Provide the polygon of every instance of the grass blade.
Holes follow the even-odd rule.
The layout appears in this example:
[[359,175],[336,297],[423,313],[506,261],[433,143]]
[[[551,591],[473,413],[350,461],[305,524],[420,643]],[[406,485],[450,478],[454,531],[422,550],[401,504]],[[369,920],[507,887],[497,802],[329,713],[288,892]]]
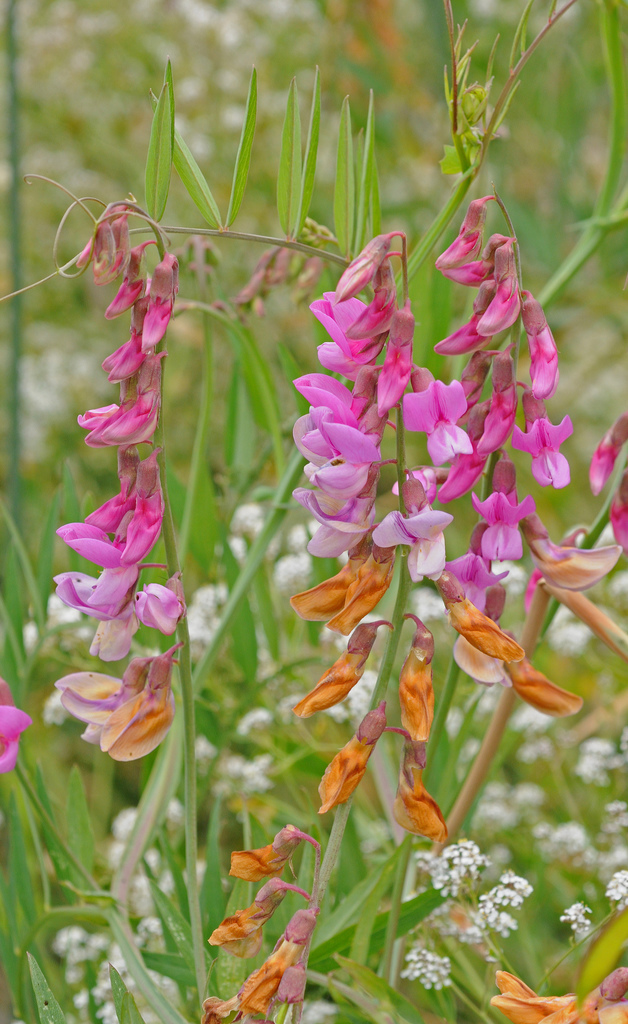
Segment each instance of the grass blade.
[[296,237],[296,233],[301,176],[301,127],[296,78],[292,78],[290,86],[286,111],[283,127],[277,185],[277,206],[280,224],[287,238]]
[[317,66],[315,76],[309,125],[305,151],[299,207],[296,222],[295,238],[299,236],[308,213],[314,186],[320,127],[321,103],[320,74]]
[[363,248],[366,241],[367,217],[371,204],[371,200],[373,189],[374,165],[374,100],[373,91],[370,89],[366,129],[364,140],[358,194],[357,211],[354,246],[354,252],[358,252]]
[[159,221],[163,215],[167,201],[171,175],[173,152],[173,125],[172,114],[173,106],[170,95],[171,90],[168,81],[164,81],[154,112],[148,148],[145,175],[145,188],[147,209],[151,217]]
[[51,582],[56,524],[58,520],[60,500],[60,492],[57,491],[52,500],[43,530],[37,566],[37,579],[42,607],[46,608],[51,589]]
[[355,198],[355,177],[353,159],[353,148],[351,130],[351,120],[349,100],[348,95],[343,102],[341,113],[337,154],[336,177],[334,192],[334,224],[340,252],[349,259],[351,254],[351,244],[353,233]]
[[0,508],[3,514],[13,542],[14,547],[24,578],[33,610],[33,616],[40,631],[45,627],[46,616],[40,595],[38,584],[26,549],[17,526],[4,502],[0,501]]
[[41,1024],[66,1024],[66,1019],[34,957],[29,952],[28,959],[30,972]]
[[213,229],[219,229],[221,225],[220,211],[207,182],[199,166],[189,148],[178,131],[175,128],[173,160],[175,169],[190,197],[205,220]]
[[68,788],[67,813],[68,845],[91,874],[93,866],[94,856],[94,839],[85,790],[79,769],[75,764],[70,773]]
[[251,154],[256,122],[257,98],[257,74],[254,66],[252,71],[243,126],[235,164],[231,194],[226,218],[225,227],[229,228],[235,220],[243,198],[250,166]]

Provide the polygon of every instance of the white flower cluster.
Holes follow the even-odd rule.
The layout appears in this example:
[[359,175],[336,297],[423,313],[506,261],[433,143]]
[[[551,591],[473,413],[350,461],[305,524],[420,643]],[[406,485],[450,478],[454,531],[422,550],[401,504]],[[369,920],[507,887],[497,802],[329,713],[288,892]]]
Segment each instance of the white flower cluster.
[[501,782],[491,782],[486,787],[477,807],[474,817],[474,828],[491,831],[510,830],[520,823],[522,819],[534,818],[538,809],[544,801],[544,793],[540,787],[532,783],[521,783],[513,787]]
[[625,760],[617,751],[614,743],[609,739],[594,737],[584,741],[580,746],[578,761],[573,771],[586,783],[602,787],[609,785],[611,780],[609,775],[609,771],[622,766]]
[[487,927],[506,937],[519,926],[517,921],[508,913],[500,908],[507,907],[517,910],[522,906],[523,902],[532,892],[533,888],[527,880],[511,871],[507,871],[501,875],[498,884],[486,894],[480,895],[478,911],[479,915],[486,923]]
[[621,833],[623,829],[628,828],[628,804],[624,801],[617,800],[606,804],[604,809],[607,817],[602,823],[601,828],[602,832],[608,834],[616,834]]
[[198,659],[211,641],[220,621],[218,613],[228,598],[228,590],[225,584],[208,584],[197,589],[188,604],[187,619],[190,635],[191,649],[193,658]]
[[54,689],[47,698],[44,704],[42,712],[42,717],[45,725],[49,726],[54,725],[61,725],[69,717],[67,712],[61,701],[62,694],[60,690]]
[[263,730],[273,722],[273,714],[267,709],[262,707],[258,707],[252,709],[244,715],[242,719],[238,722],[236,729],[237,734],[241,736],[246,736],[259,730]]
[[218,752],[214,744],[209,741],[206,736],[200,734],[196,736],[195,745],[195,758],[198,770],[201,775],[207,774],[210,762],[215,758]]
[[590,630],[565,607],[561,606],[555,616],[547,632],[547,641],[554,650],[576,657],[584,651],[592,636]]
[[433,989],[440,990],[451,985],[451,960],[446,956],[440,956],[420,946],[415,946],[410,949],[405,958],[407,966],[401,973],[401,977],[410,980],[419,980],[426,989]]
[[265,792],[272,788],[274,784],[267,774],[273,766],[273,761],[271,756],[267,754],[260,755],[251,759],[247,759],[241,755],[227,754],[221,761],[219,765],[219,779],[214,787],[214,793],[227,795],[236,794],[248,795]]
[[464,884],[478,879],[481,871],[490,865],[489,858],[481,853],[476,843],[470,840],[463,839],[459,843],[448,846],[439,857],[432,857],[429,865],[421,858],[416,859],[421,866],[428,868],[434,888],[441,891],[444,896],[457,896]]
[[547,861],[556,861],[569,862],[579,865],[583,864],[591,865],[595,858],[595,852],[590,844],[585,828],[578,822],[572,821],[553,826],[546,822],[540,822],[532,828],[534,837],[539,840],[539,848],[542,855]]
[[245,537],[251,540],[255,539],[261,531],[263,527],[265,518],[263,509],[261,505],[254,503],[249,503],[239,506],[235,511],[231,521],[230,528],[232,534],[238,537]]
[[578,940],[586,935],[589,931],[591,927],[591,922],[587,915],[592,915],[592,909],[582,902],[576,902],[566,909],[560,917],[560,921],[564,923],[568,923],[574,933],[574,937]]
[[612,902],[617,904],[615,909],[621,910],[628,906],[628,870],[622,870],[615,873],[607,886],[605,893],[606,897]]
[[273,579],[276,587],[280,594],[290,595],[304,589],[309,585],[312,568],[312,558],[307,551],[285,554],[277,560],[273,568]]

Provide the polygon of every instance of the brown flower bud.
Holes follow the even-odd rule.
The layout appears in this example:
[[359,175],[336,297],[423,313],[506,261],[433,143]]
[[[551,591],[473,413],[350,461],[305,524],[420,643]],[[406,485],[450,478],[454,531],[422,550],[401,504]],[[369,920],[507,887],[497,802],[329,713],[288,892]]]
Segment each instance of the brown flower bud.
[[422,782],[422,770],[417,764],[416,750],[412,743],[405,743],[403,757],[400,769],[397,792],[393,806],[393,815],[398,824],[411,833],[421,835],[436,842],[444,842],[447,838],[447,828],[441,812],[435,800],[430,796]]
[[293,609],[301,618],[311,621],[325,621],[331,616],[342,611],[346,601],[348,588],[355,582],[359,570],[371,554],[372,544],[370,535],[361,540],[349,553],[349,560],[339,573],[311,589],[293,596],[290,600]]
[[354,581],[348,588],[343,609],[327,623],[327,628],[348,636],[365,615],[371,612],[386,592],[391,583],[394,569],[395,547],[382,548],[373,543],[372,553],[360,568]]
[[327,768],[319,786],[319,792],[322,802],[319,814],[325,813],[333,807],[346,802],[357,787],[365,773],[367,764],[377,740],[385,728],[386,722],[384,710],[386,702],[382,702],[377,708],[367,714],[353,737],[337,754]]
[[450,616],[450,622],[454,629],[468,640],[470,644],[489,656],[509,662],[520,661],[524,656],[523,648],[513,639],[503,632],[496,623],[478,610],[468,599],[464,598],[464,594],[461,586],[453,573],[444,571],[436,584]]
[[434,648],[433,634],[414,616],[405,616],[413,618],[417,625],[411,648],[402,668],[399,681],[399,696],[402,724],[413,740],[427,742],[434,714],[434,696],[431,664]]
[[382,620],[375,623],[362,624],[355,629],[349,640],[346,651],[321,678],[312,691],[293,708],[294,713],[301,717],[306,718],[318,711],[327,709],[341,702],[361,678],[380,625],[386,625],[392,629],[391,624]]
[[230,875],[249,881],[259,881],[265,877],[272,877],[279,874],[302,840],[302,832],[293,825],[288,825],[275,836],[273,843],[267,846],[253,850],[233,851],[231,855],[231,862]]
[[514,690],[522,699],[542,713],[557,717],[562,717],[577,713],[581,709],[583,702],[582,698],[577,695],[563,689],[550,681],[540,672],[536,670],[528,659],[524,658],[520,663],[506,664],[505,668],[511,679]]

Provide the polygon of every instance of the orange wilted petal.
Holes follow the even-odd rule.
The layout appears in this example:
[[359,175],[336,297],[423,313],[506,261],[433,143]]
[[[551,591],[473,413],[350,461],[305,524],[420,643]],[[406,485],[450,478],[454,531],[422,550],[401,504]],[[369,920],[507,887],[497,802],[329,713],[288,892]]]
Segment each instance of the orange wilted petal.
[[539,517],[534,513],[521,519],[520,526],[528,544],[534,563],[546,579],[553,585],[570,590],[585,590],[597,583],[614,567],[622,551],[621,546],[615,545],[591,549],[583,549],[572,546],[555,545],[551,541],[548,533]]
[[[603,611],[581,592],[569,590],[554,586],[544,580],[540,583],[550,594],[563,604],[585,624],[599,639],[624,660],[628,662],[628,635]],[[615,638],[622,642],[623,648],[615,642]]]
[[347,636],[366,615],[371,612],[389,588],[394,570],[395,548],[380,548],[374,544],[372,553],[360,568],[354,581],[347,590],[344,608],[327,623],[328,628]]
[[367,764],[378,738],[384,730],[386,723],[384,701],[377,708],[367,714],[353,737],[337,754],[327,768],[319,786],[319,792],[322,802],[319,814],[325,813],[336,805],[346,802],[357,787],[365,772]]
[[435,800],[430,796],[422,782],[422,770],[417,765],[415,750],[412,743],[406,743],[399,775],[398,788],[393,807],[394,818],[403,828],[412,833],[420,835],[439,843],[445,842],[448,834],[443,816]]
[[502,683],[507,679],[503,661],[489,656],[480,651],[469,643],[464,636],[459,635],[454,645],[453,652],[454,659],[459,668],[477,682],[487,685],[492,685],[497,682]]
[[348,589],[356,579],[358,571],[369,556],[372,546],[371,538],[367,537],[362,539],[349,553],[348,561],[338,574],[308,590],[295,595],[290,600],[291,606],[300,617],[309,621],[325,621],[342,610],[345,604]]
[[294,713],[303,718],[310,717],[313,713],[330,708],[342,701],[362,677],[365,665],[376,637],[379,626],[385,624],[392,628],[389,623],[381,622],[360,625],[356,628],[349,639],[346,651],[321,678],[314,689],[293,708]]
[[220,1022],[238,1008],[239,1004],[239,998],[237,995],[228,1000],[222,1000],[217,997],[210,997],[204,1000],[203,1005],[203,1016],[200,1024],[220,1024]]
[[264,878],[273,877],[281,873],[285,865],[301,842],[303,834],[294,825],[286,825],[275,837],[272,844],[253,850],[233,851],[231,855],[230,875],[249,881],[259,881]]
[[148,687],[136,696],[115,710],[103,727],[100,739],[101,750],[108,752],[113,759],[121,761],[134,760],[152,751],[163,739],[171,726],[175,712],[175,702],[169,687],[164,687],[153,694]]
[[240,1011],[244,1014],[266,1013],[272,999],[276,993],[283,975],[288,968],[296,964],[303,954],[303,950],[310,938],[316,922],[316,912],[312,910],[298,910],[288,924],[284,936],[277,948],[260,967],[247,978],[238,994]]
[[554,997],[520,997],[508,994],[491,997],[491,1005],[497,1008],[515,1024],[539,1024],[543,1020],[552,1024],[575,1024],[579,1017],[574,996]]
[[450,622],[454,629],[466,638],[470,644],[489,656],[508,662],[520,661],[524,656],[523,648],[512,638],[502,631],[496,623],[477,609],[464,595],[462,587],[453,573],[444,571],[436,584],[450,616]]
[[402,724],[413,740],[427,742],[429,736],[434,714],[434,696],[431,664],[434,648],[433,635],[415,616],[406,616],[413,618],[417,625],[411,648],[402,668],[399,681],[399,696]]
[[581,697],[563,689],[552,682],[534,667],[528,659],[524,658],[521,662],[506,665],[506,670],[511,678],[514,690],[522,699],[541,712],[556,717],[562,717],[577,713],[582,707],[583,701]]
[[515,975],[505,971],[496,971],[496,983],[502,994],[509,994],[527,998],[529,997],[536,998],[536,992]]

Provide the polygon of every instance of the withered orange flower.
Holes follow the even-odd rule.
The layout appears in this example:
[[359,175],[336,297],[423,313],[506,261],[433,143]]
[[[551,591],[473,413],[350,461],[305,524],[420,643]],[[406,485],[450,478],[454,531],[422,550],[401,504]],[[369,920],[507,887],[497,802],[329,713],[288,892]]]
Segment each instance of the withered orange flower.
[[399,685],[399,696],[402,724],[413,740],[427,742],[429,736],[434,714],[434,696],[431,664],[434,651],[434,642],[432,634],[416,616],[406,614],[405,618],[412,618],[417,626],[410,650],[400,674]]
[[517,663],[507,664],[505,668],[512,681],[513,689],[521,698],[540,712],[556,717],[563,717],[577,713],[582,707],[583,701],[581,697],[561,688],[552,682],[532,665],[529,659],[525,658]]
[[544,1020],[550,1024],[628,1024],[628,1003],[624,998],[628,989],[627,969],[619,968],[608,976],[599,987],[588,994],[579,1008],[574,994],[559,996],[539,996],[528,986],[514,975],[501,971],[496,972],[496,982],[501,994],[492,998],[490,1002],[515,1024],[541,1024]]
[[435,800],[430,796],[422,782],[422,768],[424,764],[423,756],[418,756],[417,747],[422,745],[411,742],[405,742],[398,783],[398,788],[393,807],[393,814],[397,822],[406,830],[414,834],[420,835],[439,843],[445,842],[448,834],[444,818]]
[[247,978],[238,994],[240,1013],[245,1014],[265,1014],[268,1010],[271,1001],[277,992],[283,975],[288,968],[294,966],[300,958],[316,924],[316,912],[312,910],[299,910],[288,923],[283,938],[277,948],[262,965]]
[[584,549],[573,546],[553,544],[545,527],[538,516],[534,513],[521,519],[520,526],[528,544],[533,561],[545,578],[553,585],[570,590],[585,590],[597,583],[614,567],[622,551],[620,545],[614,545],[591,549]]
[[342,610],[346,601],[348,588],[355,582],[360,567],[367,561],[372,549],[372,541],[369,534],[349,551],[348,560],[339,573],[313,588],[295,595],[290,600],[292,608],[300,617],[309,621],[325,621]]
[[453,573],[444,571],[436,584],[450,616],[450,623],[456,631],[465,637],[470,644],[489,656],[508,662],[519,662],[524,656],[523,648],[512,638],[502,631],[494,621],[480,611],[465,597],[461,586]]
[[262,928],[271,917],[284,898],[288,891],[295,891],[309,899],[308,893],[277,878],[273,878],[262,887],[256,896],[253,904],[224,919],[212,933],[208,941],[211,945],[220,946],[226,951],[240,958],[251,958],[258,953],[262,943]]
[[364,775],[368,761],[374,749],[375,744],[381,735],[386,725],[385,702],[381,702],[377,708],[366,715],[353,737],[337,754],[327,768],[319,786],[319,792],[322,802],[319,814],[325,813],[333,807],[347,801],[358,785]]
[[394,568],[395,547],[382,548],[373,543],[372,553],[359,569],[355,580],[348,588],[343,609],[327,622],[327,628],[347,636],[365,616],[373,610],[388,589],[392,580]]
[[304,834],[294,826],[289,824],[284,827],[275,837],[272,844],[253,850],[233,851],[231,855],[230,875],[249,881],[254,882],[280,874],[286,864],[302,840]]
[[359,625],[352,634],[347,645],[347,650],[320,679],[313,690],[292,709],[300,717],[306,718],[318,711],[327,709],[341,702],[361,678],[380,625],[386,625],[392,629],[391,624],[383,620],[377,622]]
[[239,998],[237,995],[228,1000],[222,1000],[217,997],[210,997],[204,1000],[203,1005],[203,1015],[201,1019],[201,1024],[221,1024],[222,1020],[230,1015],[233,1011],[237,1009],[239,1004]]

